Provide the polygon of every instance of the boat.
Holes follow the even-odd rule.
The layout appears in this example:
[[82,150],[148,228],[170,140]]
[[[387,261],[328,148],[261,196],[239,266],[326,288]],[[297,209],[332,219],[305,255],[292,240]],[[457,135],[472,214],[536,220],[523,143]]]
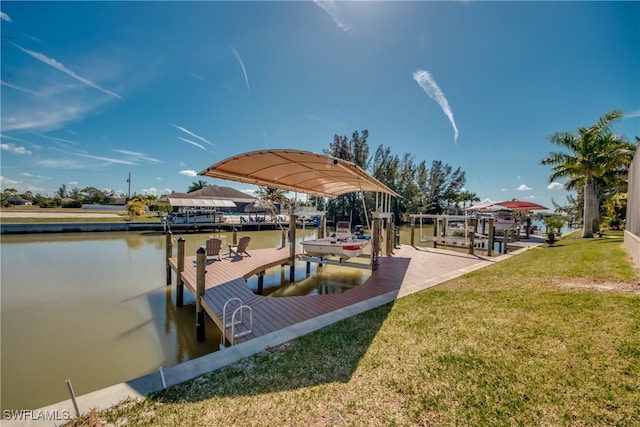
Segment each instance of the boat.
[[477,219],[482,220],[494,219],[494,228],[496,232],[504,232],[505,230],[509,230],[518,228],[518,224],[516,218],[516,216],[513,211],[505,209],[499,209],[501,210],[492,211],[478,212],[474,215]]
[[370,243],[368,239],[358,238],[351,233],[350,224],[348,221],[337,221],[336,233],[332,236],[319,239],[302,241],[301,244],[308,255],[320,257],[329,256],[336,256],[342,259],[347,259],[359,256],[363,253],[365,247]]
[[197,209],[184,209],[175,214],[170,214],[170,220],[171,224],[216,224],[224,222],[225,220],[223,212],[217,210]]

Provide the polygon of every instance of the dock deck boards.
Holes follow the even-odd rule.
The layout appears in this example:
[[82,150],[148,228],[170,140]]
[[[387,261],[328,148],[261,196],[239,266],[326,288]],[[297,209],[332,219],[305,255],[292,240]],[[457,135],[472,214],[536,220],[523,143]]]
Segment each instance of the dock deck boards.
[[[362,284],[339,294],[283,297],[278,298],[256,295],[247,286],[246,278],[272,267],[287,264],[289,260],[289,248],[281,249],[265,249],[249,250],[251,256],[237,257],[230,257],[223,255],[221,261],[210,257],[206,261],[205,293],[202,299],[203,308],[221,330],[225,330],[222,319],[223,306],[230,298],[237,297],[242,300],[242,304],[251,307],[253,314],[253,324],[252,333],[239,338],[235,342],[241,342],[276,331],[313,318],[386,293],[399,290],[411,258],[384,257],[380,259],[380,267]],[[192,294],[196,295],[196,256],[185,256],[184,270],[181,274],[183,283]],[[177,271],[177,257],[172,257],[168,260],[172,270]],[[228,305],[226,324],[230,322],[230,314],[238,305]],[[228,327],[225,332],[227,340],[231,342],[231,332]]]

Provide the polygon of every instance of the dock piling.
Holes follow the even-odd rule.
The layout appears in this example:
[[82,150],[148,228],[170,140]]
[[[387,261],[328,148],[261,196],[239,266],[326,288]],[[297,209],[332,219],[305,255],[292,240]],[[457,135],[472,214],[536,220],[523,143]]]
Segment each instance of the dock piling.
[[185,239],[181,236],[178,240],[178,250],[177,257],[178,255],[177,269],[176,302],[176,307],[183,307],[184,291],[184,286],[181,272],[185,271],[184,270],[185,244]]
[[169,260],[172,256],[173,250],[173,245],[172,234],[170,230],[166,233],[166,285],[170,285],[172,283],[171,272],[171,268]]
[[200,247],[196,253],[196,308],[196,337],[197,341],[201,342],[205,340],[205,335],[204,310],[202,302],[202,297],[204,294],[205,289],[206,257],[206,252],[204,247]]

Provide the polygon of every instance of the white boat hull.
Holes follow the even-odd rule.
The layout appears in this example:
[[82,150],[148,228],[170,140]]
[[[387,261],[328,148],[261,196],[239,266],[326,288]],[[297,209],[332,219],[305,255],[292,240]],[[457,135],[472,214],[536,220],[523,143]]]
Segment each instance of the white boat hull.
[[365,247],[369,244],[368,240],[362,239],[356,239],[341,241],[334,238],[323,238],[325,239],[309,240],[301,242],[304,249],[307,254],[320,257],[329,256],[336,256],[345,259],[356,257],[362,254]]

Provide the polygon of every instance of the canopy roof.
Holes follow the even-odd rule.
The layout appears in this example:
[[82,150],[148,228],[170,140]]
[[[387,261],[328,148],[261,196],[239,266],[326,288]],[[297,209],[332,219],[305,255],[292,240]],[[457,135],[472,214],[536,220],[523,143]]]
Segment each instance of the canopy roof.
[[192,198],[175,198],[169,197],[168,199],[170,204],[173,206],[186,207],[236,207],[236,205],[233,201],[229,200]]
[[508,209],[515,210],[548,210],[548,208],[536,203],[525,201],[513,199],[508,201],[499,202],[495,202],[472,206],[465,209],[468,210],[481,210],[496,206]]
[[202,171],[198,175],[241,182],[261,186],[305,193],[318,196],[331,197],[349,193],[362,191],[381,192],[395,196],[399,195],[376,179],[368,174],[360,167],[350,162],[330,156],[305,151],[281,149],[279,150],[265,150],[250,152],[231,157],[215,164]]

